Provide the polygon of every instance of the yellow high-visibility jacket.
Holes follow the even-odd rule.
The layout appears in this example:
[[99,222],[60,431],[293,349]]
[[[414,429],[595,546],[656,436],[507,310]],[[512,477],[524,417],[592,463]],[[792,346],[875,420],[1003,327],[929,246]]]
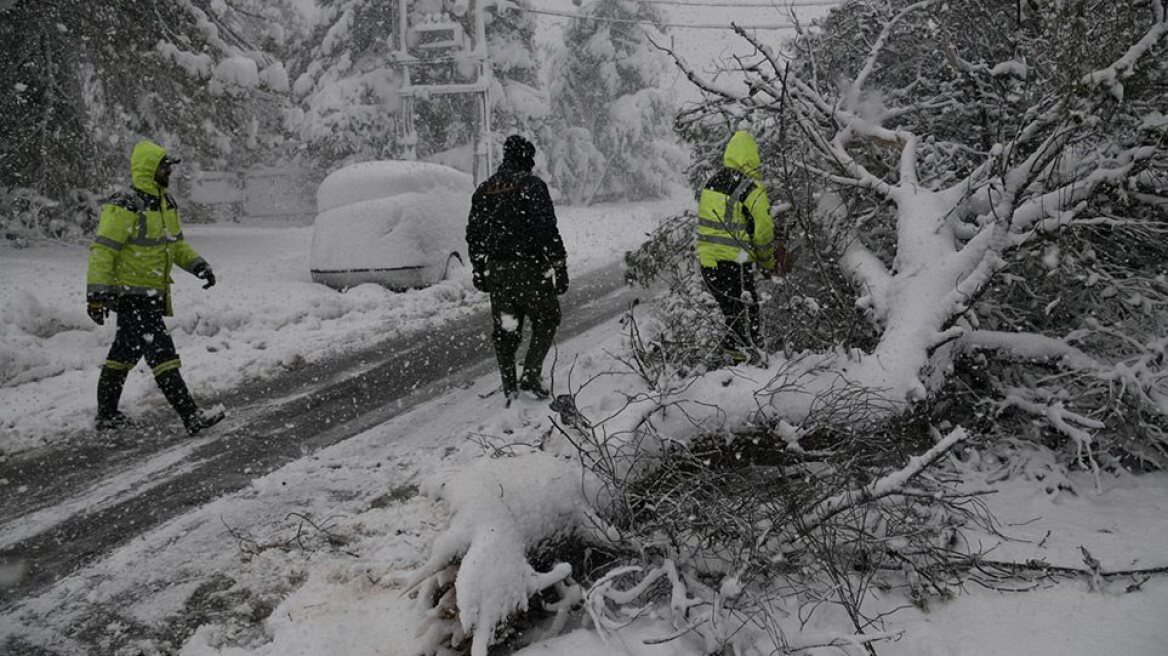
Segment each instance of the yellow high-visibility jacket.
[[701,192],[699,200],[696,251],[702,267],[715,267],[721,261],[744,263],[754,262],[768,271],[775,268],[774,241],[774,225],[770,213],[770,204],[759,173],[760,159],[757,144],[748,132],[738,131],[730,139],[723,158],[724,168],[711,177]]
[[142,140],[135,145],[131,157],[131,173],[133,188],[129,193],[117,193],[103,206],[95,238],[90,247],[87,278],[87,293],[113,297],[135,295],[165,295],[167,314],[171,311],[170,297],[171,267],[175,265],[192,272],[203,260],[184,239],[178,211],[172,198],[155,180],[155,171],[167,153],[164,148],[148,140]]

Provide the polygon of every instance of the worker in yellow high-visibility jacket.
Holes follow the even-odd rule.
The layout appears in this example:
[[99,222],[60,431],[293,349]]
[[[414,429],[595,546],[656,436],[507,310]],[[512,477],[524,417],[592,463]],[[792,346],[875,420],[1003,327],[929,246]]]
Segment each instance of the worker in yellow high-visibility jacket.
[[759,307],[754,272],[756,266],[768,277],[774,273],[776,266],[774,237],[775,233],[767,191],[761,182],[759,150],[754,138],[745,130],[732,134],[725,150],[722,168],[713,174],[702,188],[699,199],[696,250],[705,284],[719,305],[727,326],[727,332],[722,344],[724,355],[735,363],[761,359]]
[[128,373],[144,357],[167,401],[179,414],[188,433],[195,434],[223,420],[223,410],[210,412],[200,409],[194,401],[179,371],[181,363],[163,317],[171,315],[170,272],[174,264],[205,281],[204,289],[216,283],[211,267],[184,239],[177,208],[167,189],[175,160],[159,145],[145,139],[136,143],[131,155],[132,190],[112,196],[103,206],[95,238],[90,247],[87,278],[87,312],[100,326],[112,310],[117,314],[117,332],[99,377],[97,394],[98,408],[95,425],[98,430],[119,429],[133,422],[117,408]]

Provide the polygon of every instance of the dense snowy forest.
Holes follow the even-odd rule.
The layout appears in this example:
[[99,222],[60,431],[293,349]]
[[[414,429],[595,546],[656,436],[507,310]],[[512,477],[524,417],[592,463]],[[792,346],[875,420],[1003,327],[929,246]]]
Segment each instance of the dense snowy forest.
[[[644,0],[585,0],[551,52],[537,44],[532,0],[491,0],[486,27],[494,147],[516,131],[538,145],[537,168],[564,208],[665,198],[680,183],[696,189],[717,169],[731,133],[747,129],[757,140],[778,235],[795,264],[790,274],[761,282],[765,359],[756,365],[728,366],[715,354],[727,328],[694,263],[695,212],[671,215],[624,256],[628,282],[648,291],[608,328],[619,345],[558,360],[554,403],[473,424],[476,457],[436,455],[434,468],[348,513],[348,534],[307,521],[281,546],[228,526],[242,556],[234,566],[275,589],[261,619],[212,621],[184,633],[190,654],[269,654],[301,638],[292,613],[349,593],[358,609],[388,596],[412,610],[374,621],[409,623],[410,653],[486,655],[498,645],[510,651],[581,625],[601,638],[563,653],[606,654],[627,636],[634,654],[939,653],[891,645],[907,631],[892,618],[900,608],[937,609],[973,587],[1011,593],[1074,578],[1113,601],[1165,592],[1163,556],[1139,556],[1111,570],[1082,545],[1056,565],[1021,556],[987,499],[1015,483],[1045,499],[1086,498],[1120,477],[1161,472],[1168,463],[1168,4],[1163,0],[846,0],[812,23],[795,21],[788,40],[733,25],[749,55],[699,62],[670,46],[668,2]],[[443,54],[417,66],[418,79],[403,79],[400,6],[377,0],[161,0],[155,3],[0,0],[0,112],[0,232],[7,248],[89,235],[101,197],[126,177],[126,150],[139,135],[161,139],[196,170],[239,170],[258,165],[297,165],[324,175],[348,163],[413,156],[469,170],[477,121],[471,96],[420,94],[414,124],[404,122],[403,84],[477,80],[470,56]],[[474,14],[460,1],[426,0],[410,4],[411,22],[456,22],[474,36]],[[360,495],[295,495],[274,477],[253,490],[325,515]],[[448,281],[435,293],[456,312],[484,299],[463,281]],[[700,91],[700,102],[682,103],[662,86],[671,71]],[[301,463],[305,479],[335,480],[328,464]],[[423,555],[412,562],[393,551],[418,536]],[[604,230],[622,231],[619,215]]]

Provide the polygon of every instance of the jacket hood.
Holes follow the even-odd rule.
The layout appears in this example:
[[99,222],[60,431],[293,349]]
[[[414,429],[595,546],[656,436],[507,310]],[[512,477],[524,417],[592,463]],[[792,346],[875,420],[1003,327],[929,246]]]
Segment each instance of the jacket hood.
[[725,151],[723,162],[725,166],[745,173],[756,181],[761,181],[760,164],[760,158],[757,144],[753,137],[747,131],[737,131],[731,137]]
[[143,139],[134,146],[131,156],[131,177],[134,188],[156,195],[160,193],[161,189],[155,179],[155,174],[162,159],[167,156],[167,151],[161,146],[151,141]]

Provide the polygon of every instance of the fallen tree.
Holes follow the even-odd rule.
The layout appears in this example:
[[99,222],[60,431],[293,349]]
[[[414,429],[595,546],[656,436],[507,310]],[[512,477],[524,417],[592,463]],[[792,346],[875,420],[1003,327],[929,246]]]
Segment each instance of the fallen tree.
[[[954,418],[972,418],[980,410],[990,425],[1023,415],[1012,427],[1040,441],[1062,440],[1088,469],[1134,461],[1160,467],[1168,454],[1163,358],[1166,343],[1156,330],[1168,288],[1162,272],[1164,219],[1165,128],[1152,106],[1166,79],[1168,20],[1162,0],[1101,4],[988,2],[976,8],[925,0],[846,4],[783,53],[739,30],[757,54],[739,62],[742,87],[715,84],[678,59],[684,73],[709,95],[705,105],[680,117],[682,127],[705,154],[715,155],[728,128],[750,127],[759,139],[772,193],[784,201],[786,222],[802,229],[816,294],[792,293],[786,304],[812,316],[825,310],[864,318],[865,329],[836,326],[791,343],[773,334],[768,367],[710,371],[700,360],[718,323],[694,276],[687,216],[664,228],[632,263],[635,275],[666,277],[670,284],[657,325],[631,329],[626,365],[640,377],[632,389],[595,397],[578,391],[559,443],[545,442],[532,454],[475,463],[443,497],[452,505],[453,521],[411,583],[432,611],[431,647],[472,643],[473,654],[485,654],[509,616],[527,609],[533,593],[555,588],[560,609],[580,598],[601,630],[655,591],[678,634],[748,654],[765,640],[789,650],[834,643],[872,652],[871,619],[858,611],[872,572],[895,566],[914,599],[944,594],[971,558],[952,517],[981,518],[931,465],[968,435],[962,428],[897,432],[905,444],[876,460],[865,444],[888,434],[889,423],[944,400],[955,378],[970,388]],[[727,507],[773,508],[768,516],[734,516],[706,532],[681,513],[658,541],[629,528],[678,497],[712,503],[733,481],[715,476],[703,487],[658,485],[709,436],[760,438],[774,452],[797,456],[726,496]],[[531,553],[556,535],[569,534],[645,560],[640,569],[613,569],[582,594],[562,562],[544,575],[530,565]],[[799,582],[791,599],[834,599],[854,625],[850,635],[789,638],[764,619],[775,577]],[[805,580],[774,565],[792,557],[817,564]],[[781,481],[765,501],[745,493]],[[929,531],[906,531],[922,513]],[[1100,47],[1068,49],[1077,39]]]
[[[984,389],[975,400],[988,415],[1011,409],[1038,420],[1041,430],[1068,438],[1085,461],[1108,449],[1158,468],[1168,462],[1165,435],[1164,341],[1158,328],[1168,288],[1163,274],[1168,186],[1167,124],[1154,106],[1168,80],[1163,2],[1030,3],[1025,13],[1012,2],[983,3],[976,7],[926,1],[893,3],[891,9],[855,2],[832,14],[822,30],[796,41],[793,61],[740,31],[757,49],[756,59],[742,64],[748,91],[740,93],[708,83],[679,61],[691,79],[710,93],[712,101],[681,118],[690,133],[707,136],[717,125],[751,125],[769,146],[771,186],[787,202],[786,225],[812,241],[809,276],[822,279],[806,295],[818,306],[854,304],[869,322],[870,331],[814,346],[863,349],[858,363],[840,370],[898,403],[917,403],[936,394],[962,364],[975,363]],[[1095,436],[1105,425],[1120,437],[1099,448]],[[848,282],[846,290],[827,278],[826,267]],[[676,243],[660,249],[677,255],[687,249]],[[872,47],[861,53],[855,44],[858,38]],[[1090,42],[1101,46],[1086,50],[1071,45]],[[677,271],[675,261],[657,271]]]

